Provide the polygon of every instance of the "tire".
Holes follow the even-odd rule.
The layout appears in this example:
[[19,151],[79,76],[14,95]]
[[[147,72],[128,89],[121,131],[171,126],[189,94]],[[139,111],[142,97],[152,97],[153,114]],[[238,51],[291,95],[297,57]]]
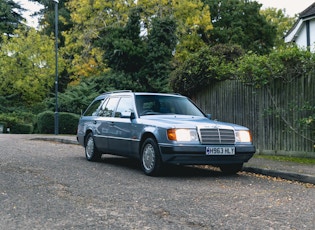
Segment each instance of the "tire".
[[160,152],[157,144],[155,140],[151,138],[147,138],[144,142],[141,148],[141,165],[143,170],[146,175],[151,176],[157,176],[160,174],[162,167],[162,162]]
[[241,171],[243,167],[243,163],[238,163],[240,164],[229,164],[221,165],[219,166],[221,171],[226,174],[233,175],[231,174],[235,174]]
[[92,133],[89,133],[86,138],[85,145],[85,155],[87,160],[90,161],[100,161],[102,155],[97,149],[95,145],[94,138]]

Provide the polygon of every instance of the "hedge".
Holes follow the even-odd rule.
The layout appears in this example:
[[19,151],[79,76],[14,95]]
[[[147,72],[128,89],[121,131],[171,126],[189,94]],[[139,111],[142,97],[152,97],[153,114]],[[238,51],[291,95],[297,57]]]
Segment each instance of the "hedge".
[[33,124],[26,123],[22,123],[25,122],[23,119],[16,114],[0,114],[0,125],[3,126],[3,133],[25,134],[30,134],[33,132],[34,128]]
[[[59,127],[58,133],[61,134],[76,134],[78,122],[80,116],[76,114],[63,112],[59,112],[61,113],[58,113]],[[53,134],[55,129],[55,113],[51,111],[46,111],[37,115],[37,128],[39,133],[44,134]]]

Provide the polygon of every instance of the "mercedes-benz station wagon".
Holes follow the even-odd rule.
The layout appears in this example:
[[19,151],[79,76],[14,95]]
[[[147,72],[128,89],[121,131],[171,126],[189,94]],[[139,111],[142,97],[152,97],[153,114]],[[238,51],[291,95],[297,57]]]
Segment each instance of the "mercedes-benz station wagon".
[[88,161],[99,161],[104,153],[135,158],[139,160],[145,174],[151,176],[158,175],[165,164],[188,165],[212,165],[220,168],[222,172],[232,174],[242,171],[243,163],[248,161],[255,154],[255,146],[253,145],[249,129],[243,126],[211,120],[209,115],[204,114],[189,98],[178,94],[171,94],[136,92],[124,90],[105,93],[95,98],[80,118],[78,126],[77,137],[78,142],[85,148],[85,156]]

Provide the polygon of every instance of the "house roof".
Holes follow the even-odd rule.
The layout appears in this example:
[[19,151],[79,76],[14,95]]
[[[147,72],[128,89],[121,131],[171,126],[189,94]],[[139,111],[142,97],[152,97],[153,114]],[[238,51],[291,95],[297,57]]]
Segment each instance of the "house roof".
[[299,14],[299,18],[304,19],[308,17],[315,16],[315,2]]
[[287,33],[284,37],[286,43],[287,42],[291,42],[295,40],[296,36],[298,36],[299,33],[303,25],[303,22],[309,20],[313,18],[315,18],[315,2],[299,14],[299,18],[298,19],[292,27]]

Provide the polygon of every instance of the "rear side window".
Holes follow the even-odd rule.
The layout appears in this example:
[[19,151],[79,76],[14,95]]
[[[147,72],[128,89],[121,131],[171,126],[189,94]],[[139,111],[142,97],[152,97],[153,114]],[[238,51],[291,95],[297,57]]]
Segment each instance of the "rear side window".
[[99,100],[95,100],[97,101],[92,102],[85,112],[84,115],[85,116],[96,116],[97,114],[98,109],[100,106],[103,100],[101,99]]
[[103,104],[100,113],[99,111],[99,116],[107,117],[111,117],[113,116],[113,112],[115,111],[117,104],[119,100],[119,97],[112,97],[110,98]]

